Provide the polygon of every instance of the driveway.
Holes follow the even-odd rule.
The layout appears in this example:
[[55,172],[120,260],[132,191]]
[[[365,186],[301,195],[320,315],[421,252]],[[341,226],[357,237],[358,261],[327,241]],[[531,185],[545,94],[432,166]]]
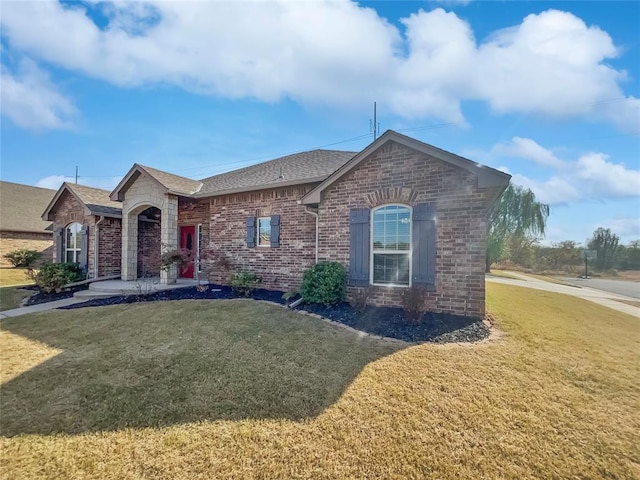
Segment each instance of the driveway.
[[[542,280],[517,272],[508,272],[508,274],[517,278],[513,279],[487,275],[486,280],[492,282],[519,286],[529,288],[554,292],[575,296],[640,318],[640,308],[623,302],[638,302],[638,297],[634,297],[591,288],[593,284],[589,283],[589,287],[580,285],[565,285],[557,284]],[[635,282],[624,282],[631,284],[639,285]],[[587,280],[584,282],[590,282],[593,280]]]
[[593,289],[600,290],[630,297],[637,299],[640,299],[640,283],[631,281],[620,280],[600,279],[561,278],[561,280],[575,286],[592,288]]

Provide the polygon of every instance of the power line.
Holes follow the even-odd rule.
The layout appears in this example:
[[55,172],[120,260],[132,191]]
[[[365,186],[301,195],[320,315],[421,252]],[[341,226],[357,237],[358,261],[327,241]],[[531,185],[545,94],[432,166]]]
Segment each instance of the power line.
[[[317,146],[310,148],[306,148],[264,156],[232,161],[186,168],[167,171],[169,173],[203,171],[197,176],[204,175],[206,171],[218,170],[238,165],[245,166],[250,166],[254,164],[253,162],[268,161],[304,151],[310,151],[358,141],[372,137],[373,133],[367,133],[353,137]],[[396,129],[397,132],[410,132],[423,131],[449,127],[459,125],[459,122],[447,122],[449,123],[432,124],[400,129]],[[86,176],[80,176],[77,178],[111,178],[115,175],[96,175],[92,176],[88,175]]]

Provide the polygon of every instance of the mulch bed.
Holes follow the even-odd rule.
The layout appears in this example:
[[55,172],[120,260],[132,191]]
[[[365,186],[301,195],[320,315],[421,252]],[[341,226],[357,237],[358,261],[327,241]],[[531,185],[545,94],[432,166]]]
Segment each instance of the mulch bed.
[[[419,322],[411,322],[405,319],[402,309],[389,307],[368,307],[363,311],[357,311],[345,302],[332,306],[327,306],[303,303],[294,309],[313,313],[371,334],[399,339],[410,342],[431,342],[435,343],[472,342],[480,341],[489,335],[489,329],[483,322],[472,318],[440,313],[426,313]],[[209,285],[208,289],[202,292],[195,287],[188,287],[162,291],[144,295],[119,296],[103,299],[96,299],[60,308],[67,309],[156,301],[195,299],[222,299],[243,298],[227,286]],[[283,300],[283,292],[260,289],[255,289],[249,298],[269,301],[281,304],[290,304],[294,299]]]
[[78,291],[87,289],[87,286],[74,287],[58,293],[54,292],[50,293],[40,292],[38,287],[34,285],[21,287],[21,289],[36,292],[25,300],[24,306],[30,306],[49,302],[73,297],[74,293]]

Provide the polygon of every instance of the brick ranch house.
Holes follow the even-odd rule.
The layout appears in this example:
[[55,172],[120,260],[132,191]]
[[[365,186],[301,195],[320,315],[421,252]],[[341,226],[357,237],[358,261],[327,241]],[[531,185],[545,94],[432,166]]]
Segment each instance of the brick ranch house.
[[304,270],[318,261],[336,261],[345,265],[349,274],[349,289],[368,287],[372,305],[400,305],[402,291],[411,285],[425,287],[433,310],[472,317],[484,316],[485,235],[488,211],[508,184],[511,176],[390,130],[360,152],[317,150],[295,154],[197,181],[135,164],[112,192],[64,183],[42,216],[55,224],[56,258],[77,261],[94,277],[118,273],[124,281],[146,276],[160,276],[161,283],[174,283],[177,277],[194,278],[194,266],[166,271],[159,269],[159,259],[163,248],[179,246],[196,252],[196,269],[211,263],[209,281],[223,284],[228,282],[229,272],[215,266],[226,262],[231,272],[249,271],[261,277],[263,288],[285,291],[298,290]]
[[41,218],[42,209],[47,205],[55,194],[55,190],[13,183],[0,180],[0,266],[5,267],[12,266],[10,262],[4,258],[4,254],[20,249],[36,250],[41,253],[40,261],[52,261],[53,239],[51,222],[45,221]]

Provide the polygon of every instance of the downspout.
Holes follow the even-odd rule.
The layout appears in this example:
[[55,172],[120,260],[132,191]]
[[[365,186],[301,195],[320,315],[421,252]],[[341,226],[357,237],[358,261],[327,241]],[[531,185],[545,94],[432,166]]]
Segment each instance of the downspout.
[[[315,264],[319,263],[318,262],[319,248],[318,241],[319,243],[319,214],[317,210],[315,211],[309,209],[309,207],[305,206],[305,213],[313,215],[315,218]],[[304,300],[302,297],[287,306],[290,308],[294,308],[301,304]],[[298,204],[302,204],[300,200],[298,200]]]
[[94,254],[94,279],[98,279],[99,266],[98,262],[99,238],[99,226],[105,218],[104,216],[100,216],[100,219],[96,222],[95,227],[95,236],[94,243],[95,241]]
[[309,210],[307,206],[305,206],[305,213],[315,216],[316,225],[315,226],[315,261],[316,265],[318,263],[319,247],[318,243],[319,241],[319,216],[318,211]]

